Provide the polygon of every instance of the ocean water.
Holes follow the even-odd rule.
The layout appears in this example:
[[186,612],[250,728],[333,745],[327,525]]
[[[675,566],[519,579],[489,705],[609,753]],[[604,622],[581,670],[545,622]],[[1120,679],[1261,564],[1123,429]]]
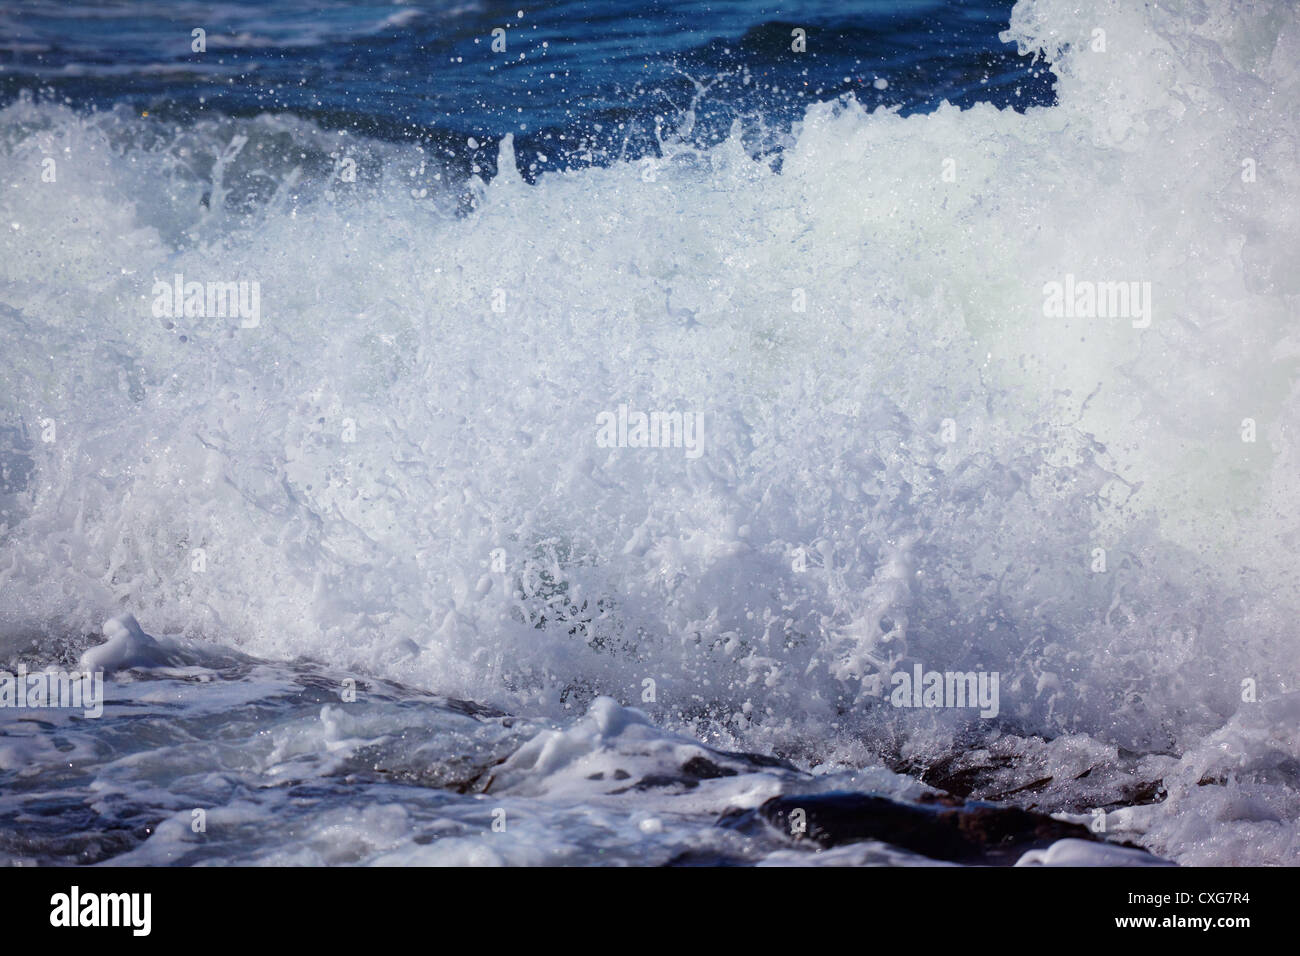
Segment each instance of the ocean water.
[[[1025,863],[1295,864],[1300,861],[1300,391],[1300,164],[1300,8],[1289,2],[1021,2],[1015,3],[561,4],[9,4],[0,21],[0,668],[103,670],[106,701],[98,718],[77,709],[0,707],[0,858],[13,863],[727,863],[893,865],[978,861],[881,833],[812,839],[789,828],[789,810],[870,793],[918,813],[938,796],[1042,813],[1091,831],[1023,850]],[[997,676],[995,708],[900,706],[892,685],[916,669]],[[601,423],[676,411],[696,427],[682,447],[638,447]],[[208,315],[168,291],[177,283],[243,284],[245,312]],[[1127,308],[1097,311],[1072,293],[1093,283],[1135,283]],[[1071,309],[1051,309],[1053,283],[1070,291]]]

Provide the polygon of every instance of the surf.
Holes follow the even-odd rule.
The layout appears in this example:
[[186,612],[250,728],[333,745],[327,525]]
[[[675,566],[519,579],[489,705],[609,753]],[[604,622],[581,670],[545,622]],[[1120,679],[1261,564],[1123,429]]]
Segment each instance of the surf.
[[[76,656],[104,637],[103,622],[126,611],[148,632],[281,662],[303,659],[562,722],[601,698],[636,703],[646,678],[658,687],[651,719],[719,745],[777,754],[803,765],[934,765],[980,744],[1059,782],[1085,772],[1080,753],[1114,770],[1055,794],[1071,811],[1120,799],[1122,753],[1144,761],[1189,819],[1232,803],[1233,785],[1283,809],[1296,788],[1279,752],[1257,748],[1250,735],[1280,733],[1297,684],[1295,11],[1286,4],[1079,8],[1053,0],[1017,4],[1005,35],[1055,76],[1058,102],[1021,111],[982,104],[910,113],[839,96],[809,106],[777,150],[759,148],[740,121],[715,143],[671,143],[647,182],[639,156],[527,176],[503,131],[495,172],[487,162],[462,182],[435,181],[425,145],[340,135],[307,118],[270,114],[161,122],[123,107],[92,112],[20,97],[0,111],[9,188],[0,197],[3,356],[0,629],[12,656]],[[865,698],[863,682],[922,663],[939,671],[1000,673],[995,719],[943,708],[894,708]],[[594,425],[602,411],[686,408],[707,418],[707,442],[698,458],[632,447],[601,448]],[[1043,314],[1043,285],[1070,276],[1150,284],[1151,324]],[[260,289],[261,320],[153,315],[154,277],[183,275],[188,283],[248,279]],[[1190,860],[1219,859],[1212,837],[1138,807],[1153,848]],[[1292,809],[1222,824],[1228,832],[1291,831]],[[357,183],[333,175],[342,139],[357,161]],[[1209,747],[1227,742],[1249,770],[1240,778]],[[1197,788],[1199,762],[1223,772],[1223,784]],[[42,160],[58,158],[58,178],[41,181]],[[1259,701],[1242,699],[1242,680],[1259,687]]]

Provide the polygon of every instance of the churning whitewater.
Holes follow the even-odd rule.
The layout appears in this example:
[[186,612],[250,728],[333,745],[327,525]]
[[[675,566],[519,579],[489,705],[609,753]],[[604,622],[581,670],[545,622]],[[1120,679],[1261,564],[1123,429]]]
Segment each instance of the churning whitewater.
[[[26,93],[0,110],[0,669],[104,673],[102,713],[0,707],[0,859],[10,862],[507,863],[1300,863],[1300,391],[1300,108],[1300,11],[1292,3],[1020,1],[1005,36],[1056,76],[1056,103],[1019,110],[984,103],[909,113],[833,97],[759,148],[746,120],[714,144],[692,140],[689,110],[647,155],[538,171],[519,158],[509,129],[460,176],[429,146],[343,132],[286,112],[160,120],[124,106],[93,110]],[[917,821],[951,799],[994,802],[1015,835],[1007,859],[983,845],[937,845]],[[844,791],[889,801],[890,832],[837,836],[832,820]]]

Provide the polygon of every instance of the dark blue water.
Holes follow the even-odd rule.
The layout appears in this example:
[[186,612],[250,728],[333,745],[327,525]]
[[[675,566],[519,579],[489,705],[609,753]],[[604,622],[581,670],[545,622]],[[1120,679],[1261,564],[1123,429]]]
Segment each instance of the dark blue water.
[[[758,149],[779,147],[780,135],[812,103],[850,94],[866,105],[928,111],[944,99],[965,107],[979,100],[1019,108],[1052,102],[1051,75],[997,38],[1007,24],[1011,2],[923,2],[919,0],[815,0],[782,4],[734,2],[621,2],[572,0],[539,6],[468,0],[420,0],[407,4],[288,2],[112,2],[92,5],[54,0],[21,0],[0,14],[0,105],[28,90],[79,106],[128,108],[164,121],[291,111],[320,125],[387,139],[422,139],[461,145],[470,135],[487,143],[512,132],[529,172],[655,152],[658,135],[679,134],[686,115],[691,140],[715,143],[739,120],[748,141]],[[206,52],[192,50],[195,28],[205,30]],[[504,29],[505,51],[493,50],[493,30]],[[796,29],[805,31],[805,50],[794,50]]]

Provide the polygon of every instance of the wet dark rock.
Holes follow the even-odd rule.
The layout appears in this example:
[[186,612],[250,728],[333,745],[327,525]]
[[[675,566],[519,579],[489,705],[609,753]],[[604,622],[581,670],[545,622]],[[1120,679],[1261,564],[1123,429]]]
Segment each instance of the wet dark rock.
[[954,753],[923,763],[912,761],[892,762],[891,767],[895,772],[913,777],[929,786],[939,789],[958,797],[965,798],[994,784],[998,771],[1009,769],[1014,762],[1005,756],[991,756],[985,763],[973,766],[960,764],[964,754]]
[[682,765],[682,772],[689,777],[697,779],[716,779],[724,777],[737,775],[737,771],[731,768],[719,766],[702,756],[695,756]]
[[864,841],[878,841],[937,860],[969,864],[1012,865],[1027,851],[1045,847],[1063,838],[1098,841],[1088,828],[1020,808],[976,803],[959,803],[951,798],[933,797],[929,803],[907,803],[872,794],[848,792],[772,797],[755,810],[730,811],[718,824],[747,833],[774,830],[789,840],[812,842],[823,849]]
[[[800,773],[795,768],[778,758],[749,753],[715,750],[701,746],[701,752],[684,761],[676,773],[655,773],[647,775],[623,788],[610,791],[612,795],[655,789],[668,789],[675,788],[680,792],[694,790],[703,781],[720,779],[744,774],[777,769],[795,774]],[[613,773],[614,780],[630,779],[631,775],[620,769]]]
[[1121,754],[1118,765],[1105,765],[1101,780],[1091,793],[1071,784],[1092,778],[1100,766],[1092,766],[1072,777],[1032,776],[1033,768],[1009,756],[985,752],[973,761],[971,752],[957,752],[923,760],[894,760],[888,764],[895,772],[912,777],[929,786],[965,800],[972,799],[991,803],[1012,802],[1027,809],[1048,812],[1084,813],[1097,808],[1108,810],[1159,803],[1168,796],[1161,779],[1143,779],[1137,773],[1138,755]]
[[699,779],[662,774],[652,774],[644,777],[633,785],[610,791],[614,795],[646,790],[679,788],[684,791],[693,789],[699,786]]
[[1122,799],[1116,805],[1105,807],[1108,810],[1122,806],[1143,806],[1163,802],[1168,795],[1162,779],[1152,781],[1142,781],[1123,788]]

